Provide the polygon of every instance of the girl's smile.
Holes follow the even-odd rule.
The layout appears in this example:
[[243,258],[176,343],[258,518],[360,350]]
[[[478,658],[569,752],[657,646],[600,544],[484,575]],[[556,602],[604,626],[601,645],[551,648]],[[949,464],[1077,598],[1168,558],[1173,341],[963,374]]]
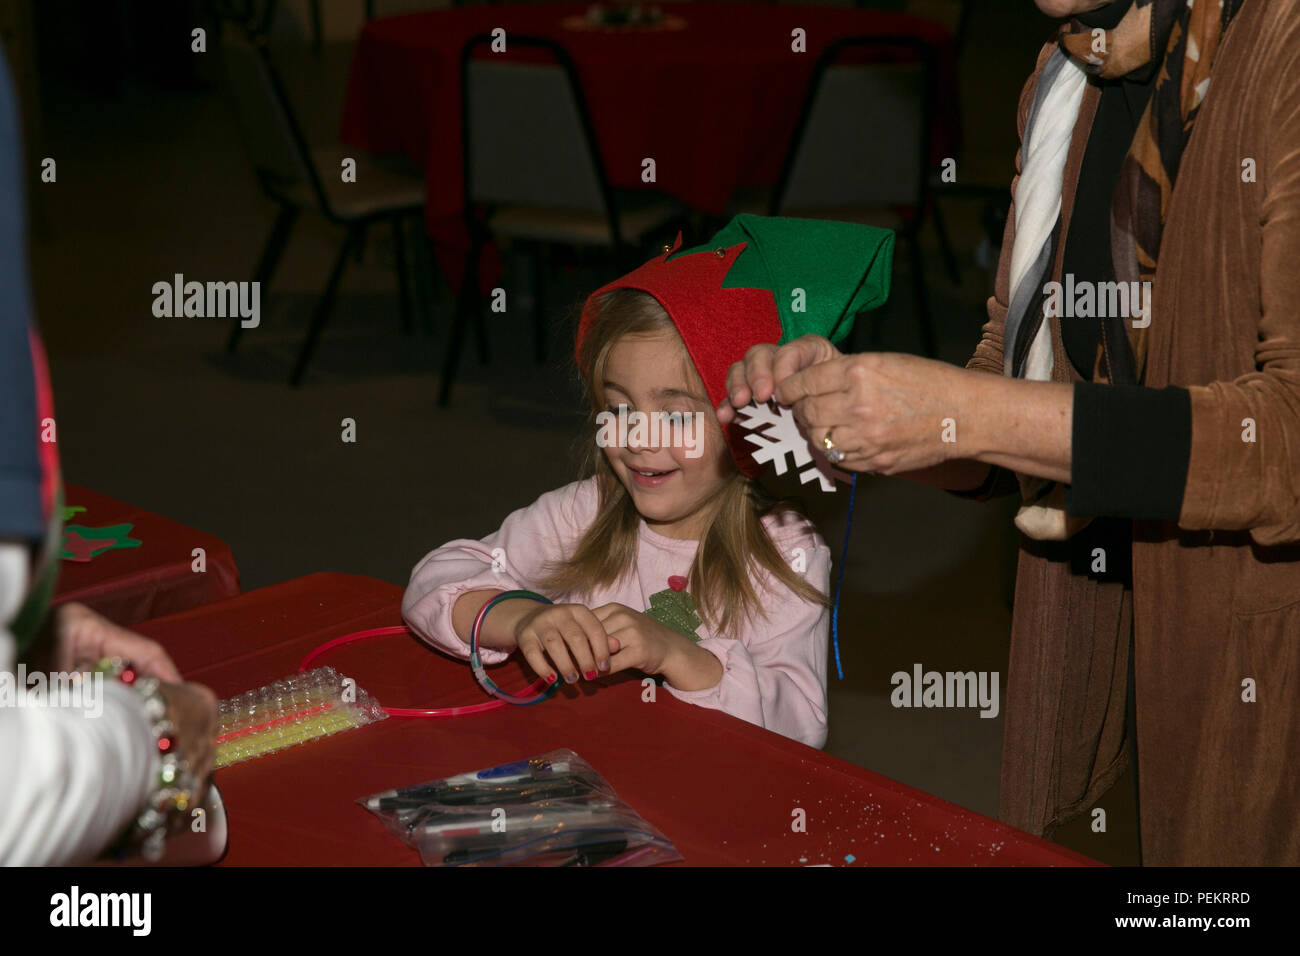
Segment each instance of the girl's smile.
[[658,488],[671,479],[679,470],[675,468],[657,471],[634,468],[629,467],[629,470],[636,485],[645,488]]

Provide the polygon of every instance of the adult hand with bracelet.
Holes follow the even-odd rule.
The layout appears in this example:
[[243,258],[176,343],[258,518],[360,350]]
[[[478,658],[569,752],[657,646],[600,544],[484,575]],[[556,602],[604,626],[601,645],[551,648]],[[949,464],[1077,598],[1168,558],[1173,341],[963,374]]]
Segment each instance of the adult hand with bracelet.
[[[216,734],[218,723],[218,702],[212,691],[204,685],[191,682],[178,683],[162,683],[160,691],[167,704],[167,716],[173,726],[177,752],[187,764],[196,786],[191,805],[202,806],[206,799],[216,753]],[[182,816],[170,822],[173,830],[182,828],[188,824],[188,817]]]
[[147,819],[157,825],[134,828],[139,842],[156,830],[151,846],[161,849],[161,836],[188,828],[193,807],[204,807],[215,757],[218,710],[216,695],[204,685],[184,681],[173,661],[160,644],[112,622],[83,604],[71,602],[52,609],[48,624],[52,629],[50,670],[66,672],[104,671],[134,686],[145,698],[145,709],[159,738],[161,770],[142,813],[159,806],[161,796],[166,796],[167,811]]
[[187,830],[196,813],[205,807],[214,757],[217,720],[217,700],[207,687],[190,683],[169,684],[138,674],[132,663],[116,657],[103,659],[93,666],[94,676],[103,675],[119,679],[139,694],[157,747],[156,769],[147,798],[129,827],[108,851],[108,856],[121,861],[138,854],[153,863],[163,858],[166,836]]
[[[198,805],[204,801],[214,761],[218,709],[216,696],[204,685],[184,681],[171,658],[159,643],[114,623],[83,604],[70,602],[52,609],[54,670],[66,672],[89,669],[102,660],[115,658],[129,663],[136,676],[160,680],[158,691],[166,703],[167,719],[172,725],[178,755],[187,765],[196,785],[192,802]],[[170,822],[172,830],[185,823],[182,818]]]

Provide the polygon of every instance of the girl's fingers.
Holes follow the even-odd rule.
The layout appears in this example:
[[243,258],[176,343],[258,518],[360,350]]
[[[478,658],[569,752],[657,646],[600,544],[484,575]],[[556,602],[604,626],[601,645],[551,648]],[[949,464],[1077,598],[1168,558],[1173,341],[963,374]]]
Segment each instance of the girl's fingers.
[[534,635],[526,635],[519,643],[520,648],[527,662],[536,674],[546,679],[549,684],[558,676],[551,663],[544,654],[540,640]]
[[585,634],[596,665],[597,674],[604,674],[609,672],[609,657],[610,653],[608,636],[601,622],[587,607],[574,607],[574,618]]
[[607,634],[617,630],[626,625],[626,621],[619,622],[619,616],[633,614],[632,610],[626,606],[618,603],[611,603],[592,609],[592,613],[600,623]]
[[578,672],[569,654],[565,640],[562,634],[557,630],[552,629],[542,636],[542,644],[548,657],[554,666],[556,673],[567,682],[574,683],[578,678]]
[[640,659],[633,648],[628,647],[623,650],[613,655],[610,660],[611,668],[611,674],[620,672],[629,669],[636,669],[640,663]]
[[593,655],[590,641],[584,629],[575,621],[566,622],[562,633],[566,644],[580,674],[587,679],[594,679],[597,674],[595,661]]

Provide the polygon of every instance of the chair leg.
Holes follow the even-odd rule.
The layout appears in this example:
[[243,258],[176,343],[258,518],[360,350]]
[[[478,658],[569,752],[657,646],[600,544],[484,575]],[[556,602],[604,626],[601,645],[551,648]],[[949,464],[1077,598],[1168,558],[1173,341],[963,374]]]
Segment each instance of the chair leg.
[[330,272],[325,289],[317,305],[290,378],[290,384],[295,387],[299,385],[309,362],[318,344],[320,336],[332,310],[339,282],[348,257],[361,239],[363,227],[356,225],[349,227]]
[[487,335],[487,327],[481,306],[474,311],[473,316],[478,357],[481,364],[486,364],[490,362],[490,350]]
[[393,216],[392,221],[392,227],[395,245],[395,256],[403,330],[405,334],[410,335],[413,331],[413,318],[409,293],[405,241],[400,216]]
[[460,291],[458,296],[456,313],[443,364],[438,400],[439,407],[446,407],[449,402],[451,389],[459,362],[466,326],[473,322],[480,337],[480,356],[484,353],[486,344],[485,335],[482,326],[478,281],[480,252],[481,246],[476,238],[467,257]]
[[311,23],[312,45],[314,53],[319,56],[323,48],[323,33],[320,0],[311,0],[309,9]]
[[549,245],[538,242],[534,259],[534,357],[537,364],[544,364],[547,354],[547,333],[545,299],[547,280],[546,272],[549,266]]
[[936,199],[931,198],[930,204],[935,228],[940,247],[949,276],[954,286],[960,286],[961,273],[953,247],[950,240],[939,204]]
[[418,293],[417,311],[424,333],[433,331],[436,308],[436,277],[437,267],[433,251],[433,246],[424,227],[422,218],[414,217],[415,233],[413,282]]
[[490,360],[489,342],[487,336],[487,327],[481,300],[479,281],[482,259],[483,245],[481,242],[476,248],[473,257],[473,276],[472,285],[473,301],[476,305],[472,313],[473,318],[479,362],[486,365]]
[[359,227],[358,237],[355,248],[355,260],[358,265],[363,263],[366,245],[366,238],[367,228],[365,224],[360,224]]
[[917,311],[924,353],[930,358],[937,358],[937,353],[932,314],[931,314],[925,280],[922,255],[918,236],[914,231],[909,238],[912,263],[914,294],[914,300]]
[[[260,257],[252,280],[259,283],[259,290],[265,302],[270,281],[281,258],[288,239],[297,218],[298,210],[294,207],[286,205],[281,207]],[[241,319],[235,318],[227,344],[227,351],[232,353],[236,350],[243,328]]]

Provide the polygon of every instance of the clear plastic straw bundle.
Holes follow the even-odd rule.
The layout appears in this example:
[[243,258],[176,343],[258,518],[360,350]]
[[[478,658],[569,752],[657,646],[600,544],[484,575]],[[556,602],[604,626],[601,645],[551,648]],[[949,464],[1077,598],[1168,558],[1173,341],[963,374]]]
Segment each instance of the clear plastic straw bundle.
[[384,708],[352,680],[325,666],[306,673],[297,674],[219,703],[216,769],[283,750],[319,738],[370,724],[388,718]]

